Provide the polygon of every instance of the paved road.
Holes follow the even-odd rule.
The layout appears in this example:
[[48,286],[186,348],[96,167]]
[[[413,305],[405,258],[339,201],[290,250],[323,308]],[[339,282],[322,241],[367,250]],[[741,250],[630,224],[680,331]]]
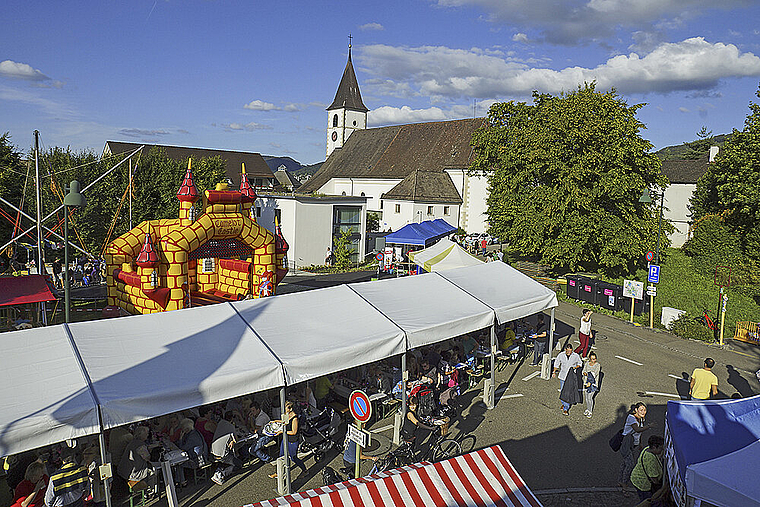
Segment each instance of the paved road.
[[[635,496],[625,497],[615,489],[620,457],[609,449],[607,441],[622,426],[626,410],[633,403],[644,400],[649,406],[648,420],[658,426],[644,435],[644,441],[651,433],[662,434],[666,400],[677,399],[688,391],[688,383],[684,379],[709,356],[715,359],[720,392],[727,397],[737,392],[745,396],[760,393],[760,385],[753,374],[760,366],[760,350],[749,345],[733,344],[725,350],[699,342],[683,340],[667,333],[636,327],[613,317],[594,314],[593,323],[600,336],[596,346],[604,375],[593,418],[584,418],[582,405],[572,407],[569,418],[560,414],[557,380],[543,380],[531,374],[537,370],[526,363],[510,366],[497,374],[498,403],[495,409],[488,411],[480,400],[478,390],[468,391],[463,397],[469,404],[452,427],[452,435],[475,435],[468,442],[478,448],[500,443],[526,482],[546,505],[594,505],[607,506],[636,505]],[[181,491],[183,506],[237,507],[276,496],[275,481],[266,476],[275,470],[271,465],[255,465],[234,476],[222,487],[209,482]],[[562,303],[556,312],[558,333],[564,339],[574,339],[581,308]],[[308,459],[309,471],[302,477],[296,470],[294,486],[299,490],[321,486],[321,466]],[[379,438],[381,445],[372,452],[381,453],[387,449],[390,431],[384,431]],[[334,456],[333,468],[341,467],[340,456]],[[391,420],[375,423],[374,429],[389,425]],[[596,492],[582,490],[596,488]]]

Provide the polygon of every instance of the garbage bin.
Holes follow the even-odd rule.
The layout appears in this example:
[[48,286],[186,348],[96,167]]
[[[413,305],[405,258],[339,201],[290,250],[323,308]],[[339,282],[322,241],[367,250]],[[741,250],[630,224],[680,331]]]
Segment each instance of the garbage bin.
[[597,285],[598,281],[593,279],[583,277],[579,284],[578,291],[578,299],[582,301],[586,302],[592,305],[597,305]]
[[579,299],[579,291],[580,281],[586,277],[578,275],[566,275],[567,282],[566,289],[568,297],[576,300]]
[[621,308],[622,286],[604,281],[597,281],[596,288],[597,286],[597,304],[602,307],[609,310],[615,311]]
[[[650,305],[649,302],[649,297],[645,294],[643,300],[635,299],[634,310],[634,315],[639,317],[643,313],[648,313]],[[623,309],[630,315],[631,307],[631,298],[627,297],[622,298],[623,304]]]

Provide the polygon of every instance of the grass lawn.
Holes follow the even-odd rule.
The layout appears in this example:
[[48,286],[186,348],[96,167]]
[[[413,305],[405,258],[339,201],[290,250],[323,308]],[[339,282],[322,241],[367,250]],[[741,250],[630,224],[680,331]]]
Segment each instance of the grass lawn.
[[[713,282],[713,277],[697,272],[692,266],[691,259],[679,249],[668,249],[667,256],[661,265],[660,281],[654,303],[655,311],[655,327],[663,327],[660,323],[661,310],[663,306],[684,310],[690,315],[696,317],[701,316],[704,309],[712,319],[718,315],[719,289]],[[732,339],[737,321],[760,322],[760,290],[755,291],[759,296],[753,297],[735,287],[729,287],[727,291],[728,297],[725,322],[724,340]],[[626,320],[630,319],[630,314],[622,311],[612,312],[602,309],[596,309],[601,313],[612,314]],[[634,322],[649,326],[649,314],[634,317]],[[647,274],[645,270],[639,270],[635,279],[646,282]],[[618,284],[622,284],[623,278],[606,280]]]

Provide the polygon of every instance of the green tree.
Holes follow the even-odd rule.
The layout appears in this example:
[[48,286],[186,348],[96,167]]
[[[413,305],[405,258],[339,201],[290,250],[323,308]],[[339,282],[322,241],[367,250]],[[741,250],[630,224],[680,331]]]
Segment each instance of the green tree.
[[344,230],[334,241],[334,249],[335,267],[342,270],[347,270],[350,266],[350,258],[352,251],[350,246],[351,230]]
[[[26,165],[22,159],[22,153],[17,150],[11,142],[10,134],[6,132],[0,138],[0,196],[15,205],[18,205],[24,190],[25,176],[27,169]],[[0,246],[10,240],[12,236],[14,225],[2,215],[0,218]],[[14,219],[18,216],[15,211],[0,202],[0,208]]]
[[[635,116],[641,105],[628,106],[614,91],[597,92],[594,83],[579,86],[577,90],[556,97],[535,92],[533,104],[512,101],[494,104],[489,111],[488,123],[473,135],[474,156],[471,171],[489,174],[488,218],[491,225],[489,232],[508,241],[513,249],[526,256],[536,258],[556,272],[571,270],[601,271],[610,275],[631,274],[643,261],[644,253],[655,246],[657,233],[657,209],[654,203],[644,205],[638,201],[645,188],[656,185],[665,188],[667,180],[660,172],[661,163],[650,151],[653,145],[639,135],[644,126]],[[667,244],[668,223],[664,222],[662,251]]]
[[380,212],[368,211],[367,210],[366,229],[367,232],[377,232],[380,227]]
[[711,130],[708,130],[706,126],[703,126],[696,134],[698,139],[690,143],[683,143],[686,145],[688,144],[688,151],[683,156],[684,159],[696,160],[701,158],[709,152],[710,147],[713,143],[713,134]]
[[[691,204],[693,215],[696,220],[712,214],[724,214],[726,226],[739,238],[743,254],[756,260],[760,259],[760,104],[749,102],[750,112],[746,118],[743,130],[734,130],[729,140],[724,144],[715,161],[698,182]],[[760,87],[755,94],[760,98]]]

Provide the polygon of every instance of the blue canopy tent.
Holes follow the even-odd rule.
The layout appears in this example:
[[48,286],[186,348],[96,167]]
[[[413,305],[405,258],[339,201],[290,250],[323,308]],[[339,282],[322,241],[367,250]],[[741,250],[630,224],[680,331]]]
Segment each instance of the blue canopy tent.
[[667,406],[665,462],[673,496],[679,506],[691,506],[696,499],[718,506],[740,505],[760,507],[760,483],[757,479],[757,471],[760,464],[760,396],[745,399],[714,401],[669,401]]
[[454,232],[457,229],[442,219],[437,219],[418,223],[410,223],[395,232],[390,234],[385,237],[386,244],[391,243],[401,245],[427,246],[444,237]]

